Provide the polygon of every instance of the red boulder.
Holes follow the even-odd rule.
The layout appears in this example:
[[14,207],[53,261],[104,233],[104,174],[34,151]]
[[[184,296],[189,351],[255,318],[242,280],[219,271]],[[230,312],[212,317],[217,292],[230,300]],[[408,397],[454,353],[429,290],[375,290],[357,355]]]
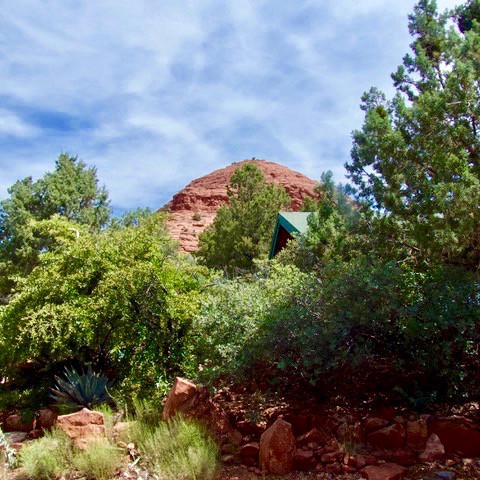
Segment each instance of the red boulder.
[[258,442],[252,442],[243,446],[240,450],[240,458],[243,465],[249,466],[254,466],[258,465],[259,459],[259,452],[260,450]]
[[445,449],[439,438],[436,434],[431,434],[426,444],[425,450],[419,455],[419,459],[423,462],[431,463],[435,461],[444,459],[445,455]]
[[26,421],[22,419],[21,415],[15,414],[7,417],[3,426],[4,432],[22,432],[29,433],[33,428],[33,420],[29,421]]
[[84,407],[81,411],[67,415],[58,416],[57,423],[58,427],[64,431],[73,441],[77,448],[84,449],[93,441],[94,441],[99,437],[105,436],[106,432],[104,424],[104,416],[102,412],[91,411]]
[[162,415],[164,422],[179,412],[186,413],[194,407],[198,401],[196,385],[185,379],[177,377],[174,382],[165,402]]
[[475,430],[466,422],[459,419],[439,419],[432,422],[429,426],[429,431],[436,434],[444,446],[447,453],[458,453],[464,456],[471,457],[480,457],[480,432]]
[[295,453],[295,439],[293,435],[291,425],[279,417],[273,425],[262,434],[260,441],[260,467],[271,473],[278,474],[286,474],[292,471]]
[[374,432],[368,435],[367,439],[370,444],[378,448],[383,449],[392,449],[390,450],[401,448],[405,445],[405,430],[403,426],[399,424],[395,424],[390,426]]
[[419,420],[407,422],[406,430],[407,438],[407,445],[411,448],[415,450],[420,450],[424,449],[428,438],[428,431],[427,424],[425,419],[419,419]]

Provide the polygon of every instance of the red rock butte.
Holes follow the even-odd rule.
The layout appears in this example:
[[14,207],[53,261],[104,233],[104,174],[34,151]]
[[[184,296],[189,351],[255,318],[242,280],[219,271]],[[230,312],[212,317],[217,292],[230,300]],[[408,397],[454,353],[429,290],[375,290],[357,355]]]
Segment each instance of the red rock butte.
[[198,237],[213,221],[219,207],[228,203],[227,186],[234,171],[248,162],[256,165],[264,173],[266,181],[283,187],[292,199],[290,210],[298,212],[306,196],[315,196],[314,188],[318,182],[310,179],[304,175],[279,164],[263,160],[252,159],[234,163],[224,168],[216,170],[209,174],[194,180],[172,198],[161,210],[165,210],[170,213],[167,225],[171,236],[179,241],[180,249],[186,252],[191,252],[198,249]]

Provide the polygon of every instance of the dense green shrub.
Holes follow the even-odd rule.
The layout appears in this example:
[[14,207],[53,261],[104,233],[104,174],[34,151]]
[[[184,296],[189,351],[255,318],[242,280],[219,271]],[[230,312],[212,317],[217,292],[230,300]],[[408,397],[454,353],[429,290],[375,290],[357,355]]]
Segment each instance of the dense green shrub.
[[262,345],[262,338],[268,334],[273,319],[283,317],[287,325],[290,319],[300,316],[303,308],[296,299],[311,296],[316,292],[317,281],[314,275],[302,272],[293,265],[282,265],[277,262],[257,263],[257,271],[251,275],[229,279],[220,280],[208,290],[195,316],[190,336],[191,350],[195,360],[192,365],[200,365],[200,372],[192,372],[192,375],[199,375],[205,379],[221,375],[236,375],[242,371],[247,371],[249,366],[265,358],[274,363],[278,356],[278,351],[265,351]]
[[[341,393],[359,395],[383,392],[395,398],[420,404],[430,401],[464,398],[478,391],[478,367],[480,286],[478,276],[458,267],[435,267],[420,271],[404,263],[388,262],[363,256],[351,261],[324,261],[321,272],[314,274],[303,273],[292,265],[283,265],[275,261],[260,268],[256,274],[222,281],[210,289],[195,318],[191,340],[196,361],[201,367],[200,377],[225,376],[235,378],[241,373],[258,377],[258,372],[267,373],[273,383],[282,375],[289,375],[293,382],[305,382],[320,388],[323,393]],[[347,383],[356,377],[357,389]]]
[[205,267],[199,267],[187,259],[176,256],[175,247],[166,234],[164,216],[156,215],[140,219],[138,226],[123,227],[119,226],[94,234],[82,230],[79,237],[63,236],[70,226],[65,220],[52,218],[43,222],[43,227],[60,236],[64,248],[41,254],[39,258],[40,264],[25,278],[21,280],[8,305],[0,307],[0,376],[7,377],[12,384],[21,382],[19,366],[28,365],[35,369],[35,375],[32,382],[47,378],[51,385],[53,374],[58,374],[66,364],[75,366],[89,364],[100,371],[111,372],[110,377],[119,378],[117,389],[130,396],[145,395],[154,390],[160,379],[168,380],[180,372],[180,367],[184,360],[184,339],[189,330],[192,317],[200,301],[200,291],[209,280],[210,274]]

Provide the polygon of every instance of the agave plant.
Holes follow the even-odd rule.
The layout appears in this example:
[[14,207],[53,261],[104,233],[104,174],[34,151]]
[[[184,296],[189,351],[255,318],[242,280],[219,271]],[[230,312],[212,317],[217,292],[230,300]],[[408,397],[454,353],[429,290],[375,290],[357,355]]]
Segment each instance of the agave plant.
[[85,407],[89,408],[102,403],[111,402],[112,398],[107,390],[114,384],[105,375],[93,372],[92,368],[89,366],[86,372],[79,373],[74,369],[65,368],[65,380],[55,375],[56,384],[55,388],[51,388],[51,397],[60,405],[72,409],[77,409]]

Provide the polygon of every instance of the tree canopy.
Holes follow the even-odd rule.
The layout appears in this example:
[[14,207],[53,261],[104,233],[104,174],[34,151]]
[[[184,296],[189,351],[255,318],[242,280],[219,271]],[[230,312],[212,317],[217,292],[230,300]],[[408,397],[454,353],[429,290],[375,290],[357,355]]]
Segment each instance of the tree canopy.
[[235,171],[230,180],[230,184],[228,189],[229,205],[220,207],[213,224],[202,233],[199,240],[200,249],[199,254],[200,259],[209,267],[222,268],[229,271],[236,269],[248,269],[252,267],[254,258],[267,257],[277,213],[290,203],[290,199],[284,189],[275,185],[266,183],[263,173],[252,163],[248,163]]
[[30,176],[16,182],[7,190],[10,196],[0,203],[0,270],[3,275],[3,294],[7,293],[12,284],[10,276],[30,271],[36,264],[38,253],[50,249],[54,240],[47,230],[40,232],[36,227],[35,221],[48,219],[56,214],[80,225],[85,225],[90,231],[98,231],[109,221],[110,211],[108,193],[105,187],[99,185],[95,167],[89,167],[81,160],[66,153],[61,153],[56,161],[54,171],[46,173],[43,177],[35,181]]
[[352,160],[346,166],[357,190],[358,197],[372,213],[377,226],[377,233],[383,236],[383,242],[394,244],[397,251],[401,250],[403,256],[420,263],[445,262],[476,269],[480,262],[480,135],[479,129],[480,109],[480,63],[478,54],[480,47],[479,2],[474,0],[453,11],[440,14],[434,0],[420,0],[409,19],[409,30],[414,39],[411,45],[412,53],[405,56],[403,62],[392,76],[397,93],[390,101],[375,87],[363,95],[361,108],[366,112],[363,128],[353,133]]

